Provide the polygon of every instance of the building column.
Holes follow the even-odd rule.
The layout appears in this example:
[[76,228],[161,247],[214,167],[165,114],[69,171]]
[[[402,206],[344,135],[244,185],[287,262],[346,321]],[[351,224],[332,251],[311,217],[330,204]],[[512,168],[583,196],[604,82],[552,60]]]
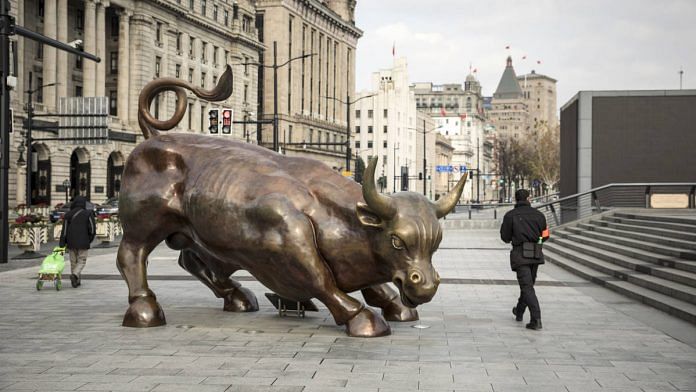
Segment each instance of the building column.
[[[56,49],[48,45],[43,45],[43,84],[46,85],[56,83]],[[44,6],[44,27],[43,34],[50,38],[56,39],[57,35],[57,5],[56,1],[47,1]],[[49,110],[56,108],[56,86],[51,86],[43,89],[44,105]],[[31,88],[41,88],[35,82]]]
[[154,20],[150,15],[139,13],[134,13],[130,19],[130,33],[129,46],[132,53],[136,53],[139,55],[129,56],[129,66],[128,70],[130,74],[129,85],[131,100],[129,107],[129,120],[136,123],[138,116],[138,105],[137,98],[145,85],[153,79],[154,75],[155,49],[155,40],[153,24]]
[[[84,5],[85,9],[84,14],[84,48],[85,52],[94,54],[96,50],[96,5],[95,0],[85,0]],[[83,62],[83,92],[85,97],[90,97],[95,96],[96,78],[96,63],[92,61],[87,60]]]
[[122,10],[118,13],[119,19],[118,54],[118,68],[117,91],[117,115],[124,123],[128,123],[129,119],[129,72],[130,62],[129,57],[130,49],[130,45],[129,41],[130,35],[129,29],[131,12],[126,10]]
[[[60,98],[69,96],[68,89],[71,79],[68,67],[68,53],[59,49],[57,52],[57,75],[60,79],[56,88],[57,95],[56,100],[56,105],[58,105]],[[62,21],[68,21],[68,0],[57,0],[57,20]],[[67,42],[68,38],[68,23],[57,23],[57,40],[63,42]]]
[[109,5],[109,1],[103,0],[97,5],[96,12],[96,38],[97,56],[101,57],[101,62],[96,64],[96,86],[95,88],[96,96],[105,96],[105,87],[106,65],[108,61],[106,51],[105,32],[106,28],[105,17],[105,10]]

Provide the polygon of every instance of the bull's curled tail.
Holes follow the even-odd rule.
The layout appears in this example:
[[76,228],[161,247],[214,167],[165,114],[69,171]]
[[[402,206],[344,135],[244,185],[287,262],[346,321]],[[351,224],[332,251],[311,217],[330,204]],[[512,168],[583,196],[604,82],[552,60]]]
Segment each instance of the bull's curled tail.
[[[186,90],[190,91],[199,98],[212,102],[225,100],[231,95],[233,84],[232,68],[228,64],[225,71],[221,76],[216,86],[211,90],[206,90],[196,87],[189,83],[179,79],[173,78],[159,78],[150,82],[144,87],[139,96],[138,107],[138,121],[145,140],[153,136],[158,136],[160,132],[172,129],[182,120],[188,106]],[[176,93],[177,97],[177,104],[173,116],[167,120],[159,120],[152,116],[149,109],[154,99],[161,93],[166,91],[172,91]]]

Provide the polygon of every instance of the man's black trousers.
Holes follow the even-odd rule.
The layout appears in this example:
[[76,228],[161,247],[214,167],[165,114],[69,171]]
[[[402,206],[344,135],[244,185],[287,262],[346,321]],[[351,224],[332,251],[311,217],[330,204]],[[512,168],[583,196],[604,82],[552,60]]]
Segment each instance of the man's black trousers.
[[519,266],[516,270],[517,278],[520,288],[520,295],[517,306],[517,314],[522,315],[527,307],[529,308],[532,319],[541,320],[541,313],[539,303],[535,291],[534,286],[537,274],[538,264],[531,265],[525,265]]

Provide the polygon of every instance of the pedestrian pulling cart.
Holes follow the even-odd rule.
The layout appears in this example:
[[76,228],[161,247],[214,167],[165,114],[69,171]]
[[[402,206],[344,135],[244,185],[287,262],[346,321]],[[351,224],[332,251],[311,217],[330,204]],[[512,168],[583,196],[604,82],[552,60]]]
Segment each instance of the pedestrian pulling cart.
[[62,273],[64,269],[65,263],[64,259],[65,247],[55,247],[50,255],[45,258],[42,263],[38,274],[38,278],[36,282],[36,289],[41,290],[45,281],[53,281],[55,289],[58,291],[62,288]]

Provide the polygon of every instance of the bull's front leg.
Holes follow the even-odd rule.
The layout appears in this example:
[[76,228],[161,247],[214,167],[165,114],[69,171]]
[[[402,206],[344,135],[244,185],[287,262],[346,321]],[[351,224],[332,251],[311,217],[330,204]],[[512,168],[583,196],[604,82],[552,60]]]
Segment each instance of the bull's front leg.
[[135,239],[126,233],[120,244],[117,257],[117,266],[129,289],[129,307],[124,317],[123,326],[132,327],[151,327],[166,325],[164,313],[156,299],[155,295],[148,287],[146,274],[147,256],[155,246]]
[[415,321],[419,319],[418,313],[416,309],[407,307],[402,303],[398,292],[385,283],[380,285],[375,285],[362,290],[363,296],[368,304],[382,309],[382,314],[386,320],[402,322],[409,321]]

